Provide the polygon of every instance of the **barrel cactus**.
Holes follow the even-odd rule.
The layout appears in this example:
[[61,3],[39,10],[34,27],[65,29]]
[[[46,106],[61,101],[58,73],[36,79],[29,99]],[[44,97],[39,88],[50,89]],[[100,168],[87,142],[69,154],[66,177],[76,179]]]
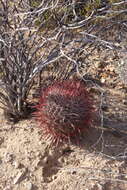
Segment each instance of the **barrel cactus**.
[[87,89],[84,84],[80,81],[78,81],[73,79],[69,79],[61,82],[55,82],[51,85],[46,88],[41,94],[39,102],[37,106],[35,107],[37,108],[35,114],[34,114],[42,130],[44,136],[49,139],[50,139],[53,145],[54,142],[56,146],[57,145],[62,142],[69,141],[69,142],[74,140],[75,142],[79,142],[79,140],[82,134],[89,130],[93,120],[94,110],[93,101]]

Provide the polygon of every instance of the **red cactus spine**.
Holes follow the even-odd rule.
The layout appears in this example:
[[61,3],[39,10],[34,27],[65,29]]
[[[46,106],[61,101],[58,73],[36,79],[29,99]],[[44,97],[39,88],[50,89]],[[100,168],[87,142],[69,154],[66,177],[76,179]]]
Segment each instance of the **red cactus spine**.
[[68,80],[66,81],[60,82],[56,82],[50,86],[44,91],[42,93],[39,102],[40,103],[36,106],[37,110],[35,114],[36,117],[42,130],[44,135],[48,138],[50,138],[52,143],[54,143],[58,144],[61,142],[66,141],[70,141],[74,138],[77,142],[82,133],[88,130],[92,123],[93,117],[93,102],[89,94],[89,93],[85,87],[84,84],[79,81],[75,80]]

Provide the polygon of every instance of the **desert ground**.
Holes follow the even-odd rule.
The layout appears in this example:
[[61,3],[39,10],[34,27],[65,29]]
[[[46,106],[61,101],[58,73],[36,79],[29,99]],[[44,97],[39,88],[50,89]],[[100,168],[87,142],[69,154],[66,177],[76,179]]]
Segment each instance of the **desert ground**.
[[[87,134],[84,134],[79,145],[65,143],[62,145],[57,147],[55,146],[51,147],[48,141],[46,141],[42,134],[41,130],[38,126],[34,118],[23,120],[15,124],[7,121],[2,111],[0,113],[0,124],[1,122],[0,131],[0,190],[126,190],[127,188],[127,109],[127,99],[126,95],[127,91],[127,87],[119,77],[115,70],[115,66],[108,64],[102,68],[100,63],[96,63],[99,79],[101,85],[96,83],[90,88],[91,94],[92,92],[98,101],[99,98],[98,108],[100,105],[97,121]],[[99,69],[103,72],[99,72]]]

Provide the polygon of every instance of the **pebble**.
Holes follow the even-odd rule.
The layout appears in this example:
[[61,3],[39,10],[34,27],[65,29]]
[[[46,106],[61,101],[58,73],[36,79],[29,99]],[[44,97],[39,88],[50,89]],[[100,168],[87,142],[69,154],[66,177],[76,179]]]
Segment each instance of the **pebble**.
[[127,100],[123,99],[125,100],[122,100],[123,104],[127,105]]
[[33,172],[35,170],[40,166],[44,165],[44,163],[42,159],[39,158],[35,160],[34,161],[32,165],[33,165]]
[[14,168],[17,169],[19,168],[21,164],[19,162],[15,161],[13,163]]
[[52,180],[54,180],[58,178],[56,177],[58,176],[54,175],[52,176]]
[[47,154],[51,157],[53,157],[54,153],[54,151],[53,150],[49,150],[49,154]]
[[71,173],[73,175],[77,173],[77,171],[76,170],[72,170]]
[[97,184],[97,186],[98,190],[103,190],[103,186],[101,184]]
[[47,157],[43,158],[42,163],[45,165],[48,161],[48,157],[46,156]]
[[59,163],[64,163],[65,162],[65,158],[64,157],[60,157],[58,160]]
[[104,83],[106,80],[103,78],[101,78],[101,83]]
[[6,163],[11,162],[13,161],[14,155],[10,153],[6,152],[8,153],[5,153],[4,159]]
[[28,182],[25,184],[26,190],[32,190],[33,188],[33,184],[30,182]]
[[7,186],[2,190],[12,190],[11,186]]
[[100,184],[97,184],[93,185],[93,186],[91,190],[103,190],[103,186]]
[[37,153],[36,151],[36,156],[40,158],[42,157],[42,154],[38,151]]

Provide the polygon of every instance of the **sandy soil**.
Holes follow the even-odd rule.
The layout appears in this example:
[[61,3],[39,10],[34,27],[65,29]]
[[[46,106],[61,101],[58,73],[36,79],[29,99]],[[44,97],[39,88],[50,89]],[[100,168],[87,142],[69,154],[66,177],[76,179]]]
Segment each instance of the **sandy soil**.
[[[113,190],[123,190],[127,189],[127,141],[126,135],[121,132],[121,128],[115,131],[115,127],[120,126],[125,123],[120,120],[117,114],[117,120],[119,120],[119,124],[113,126],[109,125],[110,129],[114,127],[114,130],[100,130],[92,128],[90,132],[81,140],[80,146],[72,145],[72,144],[59,147],[49,147],[49,144],[43,138],[41,131],[37,126],[36,122],[32,119],[21,121],[16,124],[7,123],[1,111],[0,145],[0,190],[41,190],[45,189],[52,190]],[[111,111],[112,115],[110,113],[111,109],[115,109],[111,105],[111,98],[109,98],[110,109],[107,113],[105,112],[106,116],[111,116],[112,122],[116,120],[116,114]]]
[[[0,190],[127,190],[127,140],[126,136],[127,132],[127,99],[126,95],[127,89],[121,82],[116,82],[115,74],[112,74],[114,68],[110,67],[110,69],[98,75],[101,82],[101,87],[95,85],[91,88],[91,92],[96,96],[96,99],[100,101],[98,105],[101,105],[101,112],[99,116],[101,118],[95,125],[96,128],[91,128],[90,132],[84,135],[79,146],[71,144],[65,144],[59,147],[49,147],[49,143],[43,138],[41,131],[37,126],[37,124],[33,119],[23,120],[16,124],[8,123],[4,117],[2,111],[0,113],[0,124],[1,122],[0,131]],[[100,103],[103,99],[103,104]]]

